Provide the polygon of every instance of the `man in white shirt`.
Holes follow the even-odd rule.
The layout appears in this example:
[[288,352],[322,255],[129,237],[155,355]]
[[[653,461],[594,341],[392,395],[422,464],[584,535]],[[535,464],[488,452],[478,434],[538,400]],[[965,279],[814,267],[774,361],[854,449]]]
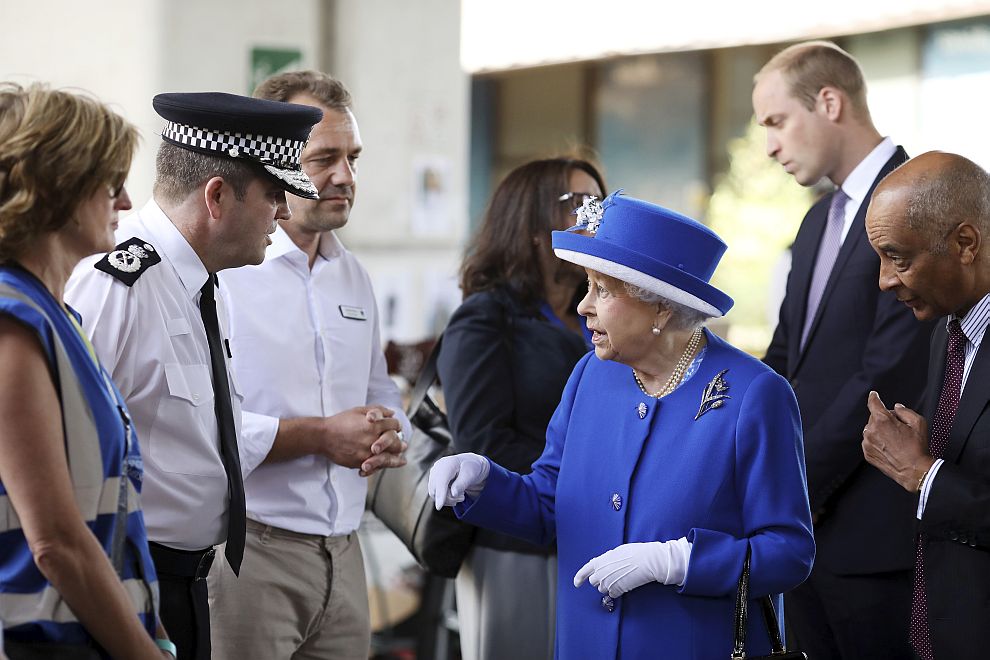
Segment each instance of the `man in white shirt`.
[[767,131],[767,153],[802,185],[810,186],[825,178],[837,188],[809,209],[794,240],[790,271],[776,329],[764,361],[791,382],[801,410],[809,491],[817,551],[811,578],[785,596],[787,631],[810,657],[873,660],[911,658],[907,627],[914,548],[909,496],[864,460],[859,443],[867,415],[864,403],[871,389],[892,400],[916,403],[923,392],[930,325],[919,323],[891,292],[880,292],[876,286],[880,263],[866,236],[864,220],[872,191],[880,179],[908,158],[904,150],[878,132],[869,113],[864,75],[855,59],[832,43],[818,41],[793,45],[774,56],[756,76],[752,98],[756,119]]
[[96,350],[126,400],[137,432],[144,462],[143,510],[161,593],[161,619],[178,649],[178,657],[199,660],[211,658],[206,575],[218,544],[225,541],[229,564],[239,569],[243,547],[245,516],[238,443],[241,391],[229,370],[223,339],[227,321],[223,298],[216,289],[217,271],[262,261],[277,219],[289,217],[285,192],[316,197],[316,189],[300,169],[299,156],[312,127],[323,116],[317,109],[219,93],[156,95],[153,106],[166,121],[158,156],[154,197],[137,213],[123,220],[115,235],[120,244],[105,256],[82,261],[67,286],[65,299],[79,311]]
[[410,433],[398,389],[389,377],[380,344],[378,311],[368,274],[332,231],[346,224],[354,198],[357,160],[362,146],[349,95],[341,83],[324,74],[310,71],[282,74],[263,82],[254,95],[271,100],[311,105],[324,113],[302,155],[302,166],[319,190],[319,200],[290,200],[291,218],[282,218],[263,265],[242,269],[224,278],[230,299],[233,365],[244,394],[243,461],[248,519],[243,576],[235,580],[226,560],[217,560],[210,575],[215,659],[224,660],[287,658],[368,658],[370,642],[370,623],[364,567],[356,532],[364,510],[367,475],[379,469],[403,465],[401,432]]

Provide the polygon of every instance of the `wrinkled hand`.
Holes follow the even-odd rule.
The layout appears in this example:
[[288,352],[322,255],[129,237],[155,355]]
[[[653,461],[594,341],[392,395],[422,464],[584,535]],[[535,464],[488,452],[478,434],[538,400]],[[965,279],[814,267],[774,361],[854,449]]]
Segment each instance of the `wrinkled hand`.
[[435,502],[436,509],[440,510],[443,506],[452,506],[463,501],[467,495],[473,498],[478,496],[484,487],[490,468],[488,459],[473,453],[464,453],[441,458],[433,465],[430,471],[428,486],[428,492]]
[[574,586],[579,587],[586,579],[602,593],[614,598],[645,584],[656,581],[665,584],[681,584],[686,574],[690,545],[685,538],[672,541],[623,544],[592,559],[579,569],[573,579]]
[[926,420],[919,414],[898,403],[893,410],[888,410],[876,392],[870,391],[867,403],[870,413],[869,421],[863,431],[862,449],[866,460],[911,493],[917,493],[919,481],[935,460],[928,452],[928,432]]
[[322,454],[335,463],[344,467],[361,469],[365,474],[380,468],[393,466],[397,458],[403,465],[404,461],[401,455],[405,445],[397,435],[401,428],[399,420],[394,417],[395,412],[382,406],[362,406],[353,408],[323,419],[322,426]]

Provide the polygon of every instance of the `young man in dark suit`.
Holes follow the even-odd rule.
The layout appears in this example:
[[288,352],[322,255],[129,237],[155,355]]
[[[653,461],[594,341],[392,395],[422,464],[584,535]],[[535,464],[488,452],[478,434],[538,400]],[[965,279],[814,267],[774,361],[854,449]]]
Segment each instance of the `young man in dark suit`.
[[773,57],[755,77],[753,103],[757,121],[767,129],[767,150],[801,185],[810,186],[827,177],[837,188],[817,202],[805,216],[792,247],[792,266],[777,326],[764,361],[790,381],[798,399],[804,430],[810,503],[814,515],[817,555],[810,580],[785,596],[788,633],[813,658],[911,658],[907,628],[914,549],[909,496],[864,461],[859,443],[867,415],[863,403],[871,389],[897,401],[917,402],[922,395],[930,325],[918,323],[893,294],[876,290],[880,261],[867,240],[863,221],[872,191],[880,179],[907,159],[906,152],[876,130],[867,105],[864,76],[856,60],[833,44],[819,41],[793,45]]
[[990,237],[990,175],[974,163],[954,154],[931,152],[915,158],[886,178],[878,187],[868,213],[866,226],[869,239],[881,259],[880,288],[896,295],[921,321],[938,319],[932,340],[924,418],[895,400],[893,410],[887,410],[876,392],[869,396],[870,421],[862,433],[865,458],[910,494],[919,532],[910,623],[912,646],[922,660],[949,658],[960,660],[986,658],[990,643],[990,469],[990,390],[985,385],[990,377],[990,349],[981,348],[990,319],[990,252],[982,239]]

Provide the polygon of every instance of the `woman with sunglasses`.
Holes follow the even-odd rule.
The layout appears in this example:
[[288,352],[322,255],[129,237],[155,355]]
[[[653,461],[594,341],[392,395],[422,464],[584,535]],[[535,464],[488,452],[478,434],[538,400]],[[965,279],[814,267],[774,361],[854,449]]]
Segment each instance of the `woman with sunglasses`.
[[[543,451],[546,427],[574,364],[589,350],[583,321],[573,309],[584,292],[584,270],[554,257],[551,248],[551,232],[575,224],[574,209],[592,195],[601,199],[605,186],[600,173],[586,160],[555,158],[528,162],[509,173],[497,188],[460,271],[464,299],[444,333],[438,365],[456,451],[478,453],[524,474]],[[456,581],[462,657],[466,660],[495,660],[505,658],[553,658],[556,573],[555,548],[528,543],[499,533],[480,530]],[[518,598],[527,593],[524,606]]]
[[101,103],[89,97],[36,85],[0,84],[0,611],[6,655],[11,659],[174,658],[175,650],[156,621],[157,586],[139,503],[141,460],[125,404],[80,327],[78,315],[63,302],[63,289],[73,268],[85,256],[113,249],[118,212],[132,207],[123,185],[138,139],[136,128]]

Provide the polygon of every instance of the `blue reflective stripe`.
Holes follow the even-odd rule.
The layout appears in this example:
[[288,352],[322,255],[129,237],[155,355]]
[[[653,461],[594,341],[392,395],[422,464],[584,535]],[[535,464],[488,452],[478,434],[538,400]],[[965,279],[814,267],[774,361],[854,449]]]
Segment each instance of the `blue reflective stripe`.
[[[0,283],[29,299],[41,309],[42,314],[25,302],[0,295],[0,313],[16,318],[35,331],[46,348],[50,365],[56,365],[56,335],[71,365],[71,373],[57,375],[63,385],[74,377],[89,409],[98,440],[100,455],[88,473],[93,483],[88,491],[76,485],[77,497],[88,497],[94,515],[86,522],[106,552],[109,552],[117,509],[99,511],[93,498],[101,498],[99,471],[102,467],[102,490],[113,487],[115,504],[118,491],[118,481],[125,459],[125,437],[118,406],[124,406],[122,396],[93,362],[86,345],[61,307],[40,282],[27,272],[15,267],[0,266]],[[38,594],[39,601],[43,592],[51,586],[35,565],[23,533],[19,527],[0,533],[0,612],[7,593],[10,598],[7,604],[21,603],[25,595]],[[126,517],[127,539],[123,579],[138,579],[142,575],[157,592],[156,576],[147,543],[142,514],[134,497],[133,508]],[[78,622],[56,622],[44,619],[47,613],[38,612],[39,620],[28,622],[6,621],[5,635],[12,639],[27,641],[38,640],[76,642],[90,639]],[[142,490],[140,469],[130,467],[127,476],[135,492]],[[140,466],[138,443],[134,441],[126,462],[131,466]],[[139,614],[150,635],[155,636],[155,623],[151,613]],[[67,418],[64,422],[68,436],[72,438],[73,420]],[[0,496],[7,492],[0,481]]]

